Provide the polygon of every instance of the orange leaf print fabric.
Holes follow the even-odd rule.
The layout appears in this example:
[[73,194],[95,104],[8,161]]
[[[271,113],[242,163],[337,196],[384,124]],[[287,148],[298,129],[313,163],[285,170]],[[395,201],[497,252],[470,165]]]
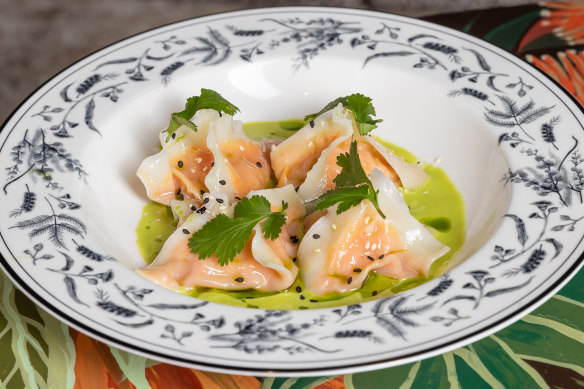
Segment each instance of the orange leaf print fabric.
[[[70,334],[74,342],[76,351],[75,372],[75,382],[74,389],[133,389],[137,388],[125,376],[111,352],[108,346],[70,328]],[[260,381],[254,377],[205,372],[163,363],[146,368],[145,375],[152,389],[259,389],[261,385]]]
[[560,38],[565,40],[570,45],[575,45],[584,43],[584,1],[573,1],[571,2],[546,2],[541,5],[547,8],[541,11],[542,21],[543,24],[552,28],[555,35]]
[[564,52],[559,52],[556,59],[550,55],[545,54],[539,57],[531,55],[526,56],[527,61],[534,65],[557,81],[577,99],[580,104],[584,105],[584,51],[577,52],[574,50],[569,50]]
[[102,389],[106,388],[117,389],[135,389],[135,386],[130,383],[124,376],[115,359],[111,353],[108,346],[72,329],[68,330],[75,344],[76,357],[74,370],[75,376],[75,382],[74,389]]

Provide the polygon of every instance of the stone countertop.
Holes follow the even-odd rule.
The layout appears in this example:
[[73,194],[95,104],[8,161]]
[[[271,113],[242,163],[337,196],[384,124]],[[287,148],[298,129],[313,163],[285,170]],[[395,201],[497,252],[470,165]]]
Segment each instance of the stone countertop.
[[416,17],[472,9],[533,3],[534,0],[429,0],[340,0],[318,1],[260,0],[216,1],[186,0],[102,0],[98,1],[84,0],[77,1],[59,0],[0,0],[0,47],[2,51],[0,58],[0,124],[31,93],[55,74],[79,59],[101,48],[131,35],[162,25],[194,17],[228,11],[271,6],[290,6],[301,5],[346,7],[378,10]]

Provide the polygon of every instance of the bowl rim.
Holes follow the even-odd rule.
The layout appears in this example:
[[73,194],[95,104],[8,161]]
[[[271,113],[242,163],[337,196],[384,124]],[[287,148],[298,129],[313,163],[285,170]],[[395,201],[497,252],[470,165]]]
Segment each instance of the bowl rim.
[[[397,360],[401,363],[420,359],[419,354],[425,358],[443,353],[487,336],[517,320],[519,315],[526,314],[541,306],[549,297],[567,283],[584,264],[584,251],[564,274],[544,291],[534,298],[530,296],[531,303],[522,306],[486,327],[481,328],[460,338],[399,357],[395,357],[369,362],[354,363],[327,368],[320,367],[310,368],[272,369],[228,366],[191,360],[177,356],[172,357],[128,343],[101,332],[97,332],[91,327],[71,317],[66,313],[56,308],[25,282],[13,269],[4,256],[0,255],[0,266],[11,281],[26,295],[42,308],[72,327],[92,337],[125,350],[148,357],[155,356],[159,360],[185,366],[203,366],[212,371],[246,374],[263,373],[269,376],[277,376],[282,374],[321,375],[327,373],[348,370],[361,371],[372,365],[377,369],[392,365],[391,363]],[[66,71],[71,69],[88,58],[128,40],[168,27],[195,21],[208,23],[221,16],[228,17],[238,15],[252,16],[255,12],[260,13],[267,11],[314,12],[337,11],[342,14],[354,12],[360,16],[392,16],[405,22],[425,28],[439,27],[437,30],[468,40],[475,44],[479,42],[499,56],[511,56],[530,66],[530,70],[537,69],[538,77],[542,75],[556,87],[584,114],[584,107],[557,81],[547,74],[533,66],[519,55],[498,47],[491,43],[458,30],[435,23],[407,16],[386,12],[346,7],[306,6],[287,6],[285,7],[262,7],[209,14],[188,18],[164,24],[127,36],[94,51],[76,60],[54,74],[23,99],[17,107],[9,114],[0,127],[0,131],[5,132],[7,125],[30,99],[46,86],[55,80]],[[6,246],[7,250],[11,251],[3,236],[0,236]],[[332,308],[319,308],[323,310],[329,310]]]

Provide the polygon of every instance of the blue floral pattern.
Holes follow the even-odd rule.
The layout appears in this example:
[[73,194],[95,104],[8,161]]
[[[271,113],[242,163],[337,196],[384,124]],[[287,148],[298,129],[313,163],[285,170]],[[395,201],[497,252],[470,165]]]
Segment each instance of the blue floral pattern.
[[[256,12],[235,14],[229,18],[206,19],[199,24],[177,28],[163,28],[136,42],[136,49],[126,50],[115,47],[84,61],[80,67],[50,87],[58,97],[38,96],[26,112],[18,112],[16,124],[3,130],[5,140],[0,153],[5,164],[2,195],[4,207],[2,234],[18,230],[27,244],[7,244],[6,259],[14,258],[19,265],[2,264],[18,283],[37,297],[36,287],[69,300],[64,303],[80,313],[73,319],[115,343],[119,336],[128,347],[147,354],[151,345],[156,351],[152,356],[193,365],[244,371],[250,357],[260,369],[269,369],[274,360],[289,362],[298,373],[310,368],[309,362],[339,356],[322,369],[351,366],[356,345],[366,344],[360,357],[372,356],[373,363],[385,360],[388,346],[405,349],[435,342],[441,346],[467,340],[472,326],[486,319],[481,310],[490,300],[503,306],[496,320],[509,320],[509,312],[503,309],[537,291],[537,285],[551,273],[578,268],[573,252],[582,234],[584,174],[582,153],[580,149],[582,112],[568,108],[574,117],[567,118],[558,108],[567,104],[561,99],[540,101],[538,94],[551,95],[546,85],[534,82],[526,70],[508,58],[506,67],[499,69],[501,53],[447,30],[393,16],[352,11],[323,12],[316,9],[308,11]],[[362,72],[374,65],[399,66],[441,78],[450,85],[444,96],[454,99],[470,99],[480,106],[484,120],[497,135],[500,149],[524,156],[525,166],[514,166],[502,179],[511,186],[527,188],[529,207],[507,212],[502,223],[515,234],[512,240],[492,244],[490,258],[470,269],[454,271],[413,290],[373,302],[315,311],[279,311],[227,308],[177,295],[176,302],[168,302],[169,294],[136,277],[96,245],[85,217],[83,199],[75,196],[75,186],[87,185],[88,172],[71,141],[100,142],[102,135],[96,118],[125,99],[126,93],[153,82],[170,87],[181,74],[233,62],[252,63],[282,52],[290,53],[290,73],[309,72],[312,64],[333,50],[343,50],[360,59]],[[207,361],[206,354],[213,349],[230,349],[234,356],[224,364]],[[26,286],[21,280],[25,273],[36,279],[37,286]],[[444,341],[422,337],[420,333],[434,330]],[[46,282],[37,277],[48,274]],[[464,333],[459,338],[452,331]]]

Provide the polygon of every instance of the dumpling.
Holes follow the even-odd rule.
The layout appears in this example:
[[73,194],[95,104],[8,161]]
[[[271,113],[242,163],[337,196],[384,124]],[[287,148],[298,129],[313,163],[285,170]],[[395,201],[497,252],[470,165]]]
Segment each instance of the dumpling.
[[242,131],[241,121],[234,121],[231,115],[220,116],[218,111],[205,109],[196,112],[193,121],[197,127],[197,132],[183,125],[175,132],[173,137],[166,142],[167,133],[160,133],[160,141],[163,149],[157,154],[145,159],[136,173],[145,186],[149,198],[165,205],[170,205],[173,200],[192,200],[200,206],[205,191],[220,191],[227,194],[230,202],[243,197],[251,190],[265,189],[270,183],[271,168],[267,152],[262,144],[249,139]]
[[198,128],[196,132],[185,126],[178,128],[171,139],[166,141],[167,136],[166,132],[161,132],[160,139],[162,150],[158,153],[145,159],[138,169],[137,174],[145,186],[148,197],[152,200],[169,206],[172,200],[196,199],[201,202],[202,198],[201,190],[206,191],[205,178],[210,170],[213,162],[213,154],[207,147],[207,139],[210,123],[219,118],[219,112],[209,109],[204,109],[196,112],[192,120]]
[[[298,187],[298,194],[306,201],[313,200],[335,186],[333,180],[339,173],[341,169],[337,164],[337,158],[340,154],[348,152],[352,139],[357,141],[360,160],[365,171],[368,175],[376,168],[380,170],[393,181],[396,186],[402,186],[407,189],[415,188],[423,184],[427,177],[424,171],[418,166],[408,163],[383,146],[371,136],[362,136],[357,132],[355,123],[351,112],[340,104],[334,109],[323,114],[314,120],[314,126],[308,125],[273,149],[270,155],[275,174],[279,181],[279,185],[288,181]],[[298,147],[299,144],[306,144],[306,147]]]
[[352,120],[345,113],[343,108],[340,104],[338,107],[321,115],[312,122],[299,130],[293,135],[272,149],[270,156],[273,170],[280,186],[291,184],[296,188],[304,182],[307,173],[319,159],[325,150],[351,137],[354,132]]
[[234,201],[245,196],[252,190],[261,190],[270,185],[271,169],[268,152],[263,145],[248,138],[243,132],[241,121],[234,121],[231,115],[224,115],[211,123],[207,140],[207,146],[213,155],[214,161],[213,167],[205,178],[205,186],[212,191],[220,191],[227,194],[230,202]]
[[[161,251],[153,263],[148,268],[135,270],[142,276],[164,287],[181,292],[188,292],[196,287],[220,288],[230,290],[254,289],[262,291],[279,291],[288,288],[295,280],[298,270],[294,262],[298,247],[297,240],[291,238],[299,235],[301,221],[305,213],[304,205],[292,186],[250,192],[247,196],[260,195],[266,197],[274,210],[281,209],[282,201],[288,203],[286,224],[278,238],[274,240],[266,240],[260,230],[259,224],[254,228],[255,234],[231,263],[220,266],[215,256],[201,260],[188,248],[188,240],[193,232],[199,229],[219,212],[232,216],[233,206],[227,206],[227,195],[212,192],[204,196],[211,200],[202,208],[188,217],[184,224],[168,238]],[[208,196],[217,196],[214,200]],[[219,198],[223,202],[216,202]]]
[[387,217],[383,219],[370,201],[364,199],[359,206],[354,207],[339,215],[336,214],[336,207],[329,208],[327,213],[314,222],[306,232],[301,242],[298,253],[298,261],[306,287],[312,292],[319,295],[331,293],[345,293],[359,288],[371,271],[395,278],[408,278],[419,275],[427,274],[433,261],[448,252],[449,248],[434,238],[430,232],[410,214],[408,207],[394,183],[376,168],[369,177],[373,185],[379,192],[378,198],[380,208]]

